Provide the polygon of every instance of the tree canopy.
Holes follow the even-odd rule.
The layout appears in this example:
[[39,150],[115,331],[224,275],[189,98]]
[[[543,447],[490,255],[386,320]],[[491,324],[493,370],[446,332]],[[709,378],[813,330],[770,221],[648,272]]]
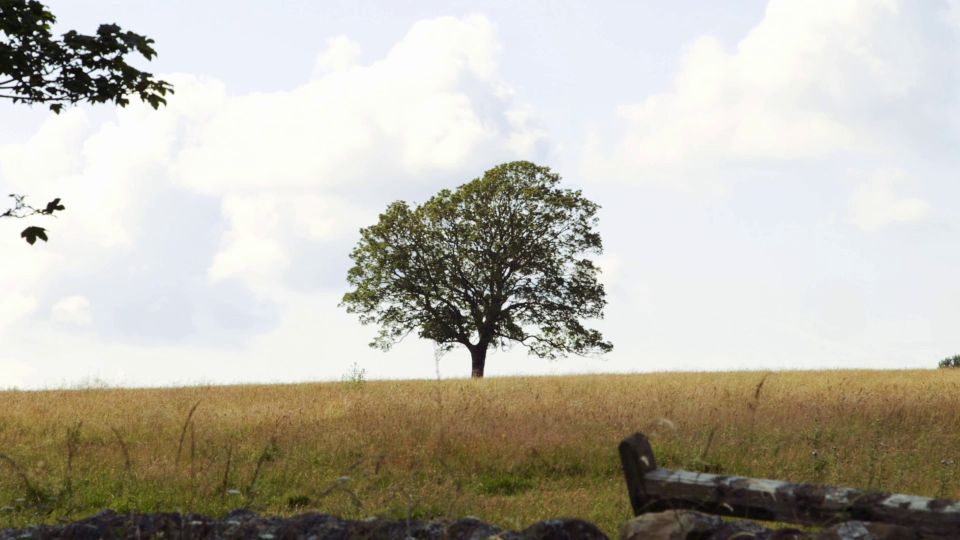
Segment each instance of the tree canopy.
[[[170,84],[128,64],[125,57],[134,51],[150,61],[156,55],[152,39],[120,28],[115,24],[101,24],[95,35],[84,35],[71,30],[56,39],[50,31],[57,18],[38,0],[0,0],[0,98],[9,99],[14,103],[45,103],[57,115],[65,105],[83,102],[96,103],[112,102],[122,107],[128,104],[130,95],[135,95],[155,109],[166,103],[165,95],[174,92]],[[0,213],[0,217],[26,217],[38,214],[49,215],[64,208],[59,199],[50,202],[42,209],[36,209],[25,203],[23,195],[12,194],[16,207]],[[21,236],[32,245],[38,238],[47,241],[45,229],[31,225],[21,232]]]
[[584,198],[580,191],[559,188],[560,176],[546,168],[523,160],[499,165],[454,190],[444,190],[415,208],[403,201],[393,202],[372,226],[361,229],[361,240],[350,255],[354,263],[347,276],[352,289],[344,295],[341,305],[358,315],[363,324],[377,323],[381,329],[371,345],[386,350],[412,332],[447,349],[463,344],[470,351],[473,377],[482,377],[488,348],[520,343],[532,354],[549,358],[570,353],[585,354],[611,351],[612,347],[597,330],[586,328],[580,319],[601,317],[606,301],[603,285],[597,281],[599,270],[588,256],[602,253],[602,241],[596,229],[598,205]]

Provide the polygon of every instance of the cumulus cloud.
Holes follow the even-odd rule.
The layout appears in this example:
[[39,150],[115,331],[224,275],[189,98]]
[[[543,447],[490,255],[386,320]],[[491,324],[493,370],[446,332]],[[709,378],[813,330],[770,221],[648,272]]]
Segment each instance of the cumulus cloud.
[[279,275],[288,265],[289,261],[277,236],[282,232],[278,230],[280,220],[275,197],[265,194],[264,195],[233,196],[223,199],[223,213],[231,227],[223,239],[222,246],[215,256],[208,271],[210,278],[214,281],[235,277],[247,277],[250,283],[262,278],[278,279]]
[[0,297],[0,329],[21,320],[36,310],[38,306],[38,300],[33,296],[27,295],[20,293],[14,292],[12,293],[7,293]]
[[[497,96],[496,57],[499,46],[492,23],[482,16],[460,19],[448,17],[419,22],[381,60],[349,69],[323,73],[306,84],[286,92],[262,93],[226,98],[218,112],[194,132],[194,140],[180,154],[173,172],[179,183],[192,189],[220,195],[257,189],[286,190],[372,185],[431,178],[430,173],[447,172],[477,163],[476,155],[501,156],[510,154],[510,140],[530,136],[528,123],[512,114],[514,106]],[[339,50],[350,47],[338,38],[319,57],[323,66],[344,55]]]
[[314,77],[318,78],[328,73],[338,71],[342,71],[354,66],[362,51],[360,45],[346,36],[336,36],[327,40],[327,46],[317,57],[314,67]]
[[704,170],[730,164],[826,158],[843,153],[879,155],[904,146],[922,146],[932,141],[957,99],[949,89],[955,81],[954,67],[960,65],[956,52],[957,32],[946,7],[893,0],[879,1],[858,0],[797,2],[792,0],[770,0],[763,20],[730,50],[714,37],[703,36],[687,48],[670,89],[616,109],[625,131],[610,150],[596,137],[586,150],[586,166],[610,178],[639,179],[648,171],[671,167]]
[[[12,131],[0,147],[0,193],[23,191],[39,204],[59,195],[68,211],[30,221],[50,229],[51,243],[28,247],[17,235],[24,222],[7,220],[1,234],[0,385],[44,386],[95,376],[136,384],[337,379],[356,361],[373,377],[432,377],[434,365],[431,344],[411,338],[386,355],[365,346],[375,332],[338,307],[356,234],[394,199],[420,200],[478,175],[495,162],[521,158],[550,163],[557,150],[531,106],[502,79],[497,31],[489,19],[473,16],[422,20],[377,58],[347,35],[327,39],[297,84],[279,91],[237,93],[222,82],[196,74],[164,74],[177,88],[167,107],[72,108],[26,135]],[[906,273],[920,275],[941,267],[950,249],[924,250],[895,235],[875,238],[876,251],[849,248],[864,237],[853,227],[834,228],[837,214],[863,230],[880,230],[930,214],[928,201],[953,200],[954,190],[931,185],[952,178],[945,164],[918,154],[956,146],[956,13],[906,1],[772,2],[760,24],[733,45],[707,36],[689,44],[670,85],[652,96],[644,87],[618,109],[623,131],[596,134],[585,177],[674,179],[691,171],[717,186],[746,169],[785,181],[745,183],[731,198],[691,197],[655,186],[608,186],[602,221],[608,254],[598,259],[610,304],[601,328],[618,350],[602,362],[572,358],[558,364],[527,358],[522,348],[494,354],[489,373],[662,369],[747,366],[876,365],[877,354],[896,349],[900,365],[923,365],[914,343],[926,343],[924,294],[891,293]],[[443,359],[444,374],[469,374],[467,356],[462,350]],[[927,294],[950,308],[939,288],[952,278],[944,271],[942,281],[929,280]],[[849,170],[880,171],[849,190]],[[955,312],[944,308],[939,325],[946,344]],[[887,255],[915,250],[892,266]],[[946,233],[928,245],[951,245]],[[537,67],[522,88],[545,73]],[[834,278],[838,286],[809,287]]]
[[13,145],[6,147],[0,147],[0,170],[5,178],[7,185],[13,190],[22,192],[39,183],[50,183],[54,178],[67,177],[80,171],[82,164],[82,145],[91,128],[86,112],[81,109],[68,109],[56,118],[46,121],[34,135],[30,137],[25,145]]
[[92,322],[92,317],[89,300],[85,297],[80,295],[73,295],[62,298],[53,305],[51,309],[51,318],[53,321],[61,324],[79,326],[89,326]]
[[863,231],[872,232],[892,224],[918,220],[927,215],[930,205],[924,200],[918,198],[902,197],[895,190],[895,186],[907,183],[908,177],[901,171],[879,171],[869,180],[856,186],[851,197],[848,213],[848,220]]
[[377,213],[367,206],[372,200],[382,205],[384,194],[432,184],[440,177],[457,176],[464,181],[498,158],[525,157],[544,150],[545,135],[529,108],[515,102],[496,74],[496,58],[499,47],[493,25],[483,16],[460,18],[446,17],[419,22],[381,59],[365,65],[356,64],[359,46],[345,37],[333,38],[318,57],[318,71],[310,82],[290,91],[232,97],[222,96],[215,113],[192,132],[190,144],[184,146],[170,170],[178,184],[193,191],[220,197],[227,230],[208,272],[213,280],[237,278],[255,282],[267,275],[280,276],[291,263],[294,238],[327,241],[354,231]]
[[610,253],[606,253],[596,258],[595,262],[600,271],[600,280],[609,290],[621,280],[624,273],[624,259],[620,256]]
[[[52,335],[65,325],[86,326],[97,339],[82,346],[136,358],[149,348],[250,342],[261,334],[289,334],[287,310],[305,290],[324,290],[325,299],[342,295],[348,251],[359,227],[371,223],[390,200],[428,195],[439,188],[466,181],[500,159],[537,159],[550,148],[533,110],[515,97],[498,73],[499,42],[492,22],[480,15],[459,18],[445,17],[417,22],[382,58],[360,62],[360,45],[345,36],[331,38],[318,56],[309,81],[288,90],[232,95],[222,82],[189,74],[163,74],[176,86],[176,94],[158,111],[137,103],[102,116],[83,106],[46,119],[39,132],[22,142],[0,146],[0,186],[38,198],[60,196],[69,209],[57,218],[36,222],[50,230],[51,244],[30,248],[12,234],[0,235],[0,247],[14,262],[0,266],[0,277],[10,286],[0,302],[0,328],[46,313],[49,318],[34,320],[30,333]],[[314,324],[320,329],[337,309],[335,300],[298,315],[297,329]],[[12,335],[3,336],[11,350],[28,351]],[[52,347],[43,354],[56,358],[55,339],[39,339]],[[357,347],[326,336],[329,347]]]

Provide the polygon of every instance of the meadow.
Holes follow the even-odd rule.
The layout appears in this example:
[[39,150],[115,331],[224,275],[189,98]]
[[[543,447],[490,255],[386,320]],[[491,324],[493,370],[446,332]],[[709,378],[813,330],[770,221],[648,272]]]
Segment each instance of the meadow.
[[352,381],[333,383],[134,389],[104,388],[0,392],[0,528],[83,517],[109,507],[118,511],[180,511],[220,515],[242,506],[262,513],[284,515],[315,511],[359,519],[374,516],[427,518],[473,516],[515,530],[549,517],[579,517],[592,521],[613,537],[631,514],[616,448],[622,438],[639,429],[651,438],[660,466],[788,480],[824,483],[960,499],[960,369],[906,371],[865,371],[677,373],[427,381]]

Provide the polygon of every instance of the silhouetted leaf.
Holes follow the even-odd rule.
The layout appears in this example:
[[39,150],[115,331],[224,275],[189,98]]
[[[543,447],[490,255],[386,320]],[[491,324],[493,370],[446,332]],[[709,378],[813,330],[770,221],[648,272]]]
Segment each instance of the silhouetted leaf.
[[30,226],[23,230],[20,236],[25,239],[31,245],[35,244],[37,238],[38,238],[46,242],[48,238],[45,232],[45,229],[40,227],[34,226]]
[[42,213],[48,214],[52,214],[55,210],[64,210],[65,208],[60,202],[61,198],[56,198],[48,203]]

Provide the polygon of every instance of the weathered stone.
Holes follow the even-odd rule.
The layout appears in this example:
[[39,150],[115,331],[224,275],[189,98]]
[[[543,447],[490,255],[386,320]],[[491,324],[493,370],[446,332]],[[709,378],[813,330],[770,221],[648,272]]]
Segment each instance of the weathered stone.
[[476,518],[462,518],[446,526],[446,531],[450,538],[458,538],[466,540],[484,540],[489,537],[497,535],[503,532],[500,528],[486,523]]
[[770,529],[756,522],[744,520],[725,522],[717,516],[690,510],[671,510],[658,513],[645,514],[633,519],[625,525],[621,533],[621,540],[796,540],[813,540],[813,535],[793,528],[779,529]]
[[608,540],[607,536],[591,523],[578,519],[551,519],[536,523],[523,531],[522,535],[531,540]]
[[690,538],[705,538],[712,532],[720,527],[723,523],[719,517],[688,510],[669,510],[662,512],[642,514],[626,523],[621,531],[621,540],[686,540]]
[[919,540],[925,538],[934,538],[930,536],[924,536],[916,530],[891,524],[857,521],[848,521],[833,526],[817,535],[815,540]]
[[376,518],[363,521],[346,520],[326,514],[310,513],[285,518],[260,516],[248,510],[238,510],[219,520],[199,515],[173,513],[127,514],[105,511],[89,518],[68,524],[35,526],[24,529],[0,529],[0,540],[57,539],[72,540],[176,538],[192,539],[283,540],[305,539],[320,540],[486,540],[491,537],[506,540],[609,540],[595,525],[576,519],[547,520],[533,525],[522,532],[507,531],[474,518],[465,518],[454,521],[393,520]]
[[838,524],[820,532],[805,532],[794,528],[770,529],[756,522],[743,520],[725,522],[716,516],[690,510],[672,510],[663,512],[643,514],[627,523],[621,532],[621,540],[829,540],[947,540],[954,537],[924,533],[912,528],[882,523],[851,521]]
[[703,537],[708,540],[810,540],[812,535],[793,528],[770,529],[752,521],[739,520],[725,523],[714,531],[709,536]]

